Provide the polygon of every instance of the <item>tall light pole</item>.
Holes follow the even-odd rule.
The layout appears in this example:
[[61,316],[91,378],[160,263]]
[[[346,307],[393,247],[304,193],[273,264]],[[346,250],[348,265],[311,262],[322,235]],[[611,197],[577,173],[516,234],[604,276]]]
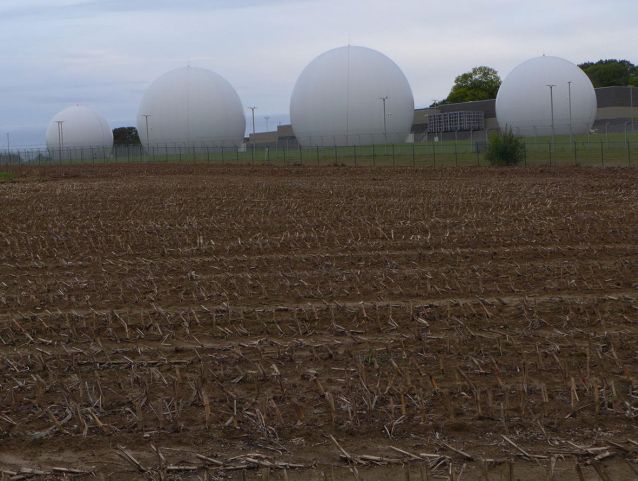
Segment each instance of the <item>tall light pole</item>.
[[255,111],[257,108],[256,106],[252,106],[247,108],[252,111],[252,132],[254,136],[256,132],[255,125]]
[[553,92],[553,88],[557,86],[553,84],[548,84],[547,87],[549,87],[550,91],[550,97],[551,119],[552,139],[552,143],[554,143],[555,139],[555,133],[554,112],[554,107]]
[[150,151],[150,142],[149,123],[149,117],[153,116],[150,114],[143,114],[141,115],[145,118],[145,122],[147,141],[147,151],[151,152]]
[[385,96],[380,98],[383,104],[383,114],[384,134],[385,141],[387,144],[387,116],[386,111],[387,113],[386,107],[386,103],[389,98],[388,96]]
[[571,93],[572,81],[568,81],[569,101],[569,112],[570,132],[570,141],[573,142],[573,133],[572,112],[572,98]]
[[270,116],[265,116],[264,118],[266,121],[266,131],[269,131],[269,124]]
[[64,121],[60,120],[59,120],[57,121],[56,121],[58,129],[59,151],[60,149],[60,160],[62,160],[63,144],[64,140],[63,133],[63,125]]
[[633,90],[634,86],[632,84],[630,87],[630,98],[631,118],[631,129],[633,134],[634,128],[635,115],[634,113],[633,94]]

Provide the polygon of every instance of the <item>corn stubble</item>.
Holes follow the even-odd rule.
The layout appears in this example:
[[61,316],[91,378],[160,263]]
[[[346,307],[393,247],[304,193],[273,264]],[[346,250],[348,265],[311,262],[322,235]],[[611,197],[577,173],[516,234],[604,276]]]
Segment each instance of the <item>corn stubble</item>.
[[464,479],[609,479],[636,474],[638,395],[636,356],[638,349],[638,172],[634,170],[523,169],[256,169],[166,165],[160,166],[63,167],[15,172],[19,181],[1,186],[0,277],[0,448],[0,479],[52,478],[103,479]]

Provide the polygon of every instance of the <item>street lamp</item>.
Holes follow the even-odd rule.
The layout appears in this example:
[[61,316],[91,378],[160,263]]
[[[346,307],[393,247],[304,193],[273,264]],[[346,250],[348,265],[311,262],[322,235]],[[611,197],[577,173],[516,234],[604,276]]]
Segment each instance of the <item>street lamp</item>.
[[386,107],[386,103],[389,98],[390,97],[386,96],[380,98],[383,104],[383,115],[384,131],[384,135],[385,141],[387,144],[387,122]]
[[573,133],[572,112],[572,98],[571,93],[572,81],[568,81],[569,101],[569,112],[570,132],[570,141],[573,142]]
[[256,106],[248,107],[248,109],[252,111],[252,132],[254,136],[256,132],[255,125],[255,111],[257,108]]
[[147,149],[150,153],[150,143],[149,124],[149,117],[153,116],[150,114],[144,114],[142,115],[145,119],[145,123],[147,140]]
[[631,129],[633,134],[634,128],[635,115],[634,113],[633,94],[633,90],[634,86],[632,84],[630,87],[630,98],[631,118]]
[[433,136],[433,140],[438,138],[438,129],[437,131],[438,126],[437,121],[431,119],[436,115],[439,114],[439,103],[437,99],[432,99],[431,107],[435,112],[428,117],[428,131],[430,131],[434,134]]
[[62,160],[63,144],[64,140],[63,133],[63,125],[64,121],[60,120],[59,120],[57,121],[56,121],[58,129],[59,151],[60,149],[60,160]]
[[552,143],[556,142],[555,141],[555,133],[554,112],[553,90],[553,88],[557,86],[553,84],[548,84],[547,87],[549,87],[550,91],[550,96],[551,118],[552,139]]

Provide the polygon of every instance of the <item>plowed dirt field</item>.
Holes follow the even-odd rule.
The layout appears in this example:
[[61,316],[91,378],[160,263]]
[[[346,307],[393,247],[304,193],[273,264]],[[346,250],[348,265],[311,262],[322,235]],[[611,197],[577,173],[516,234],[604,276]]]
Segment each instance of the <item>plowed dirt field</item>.
[[258,168],[158,165],[16,168],[14,180],[0,184],[0,470],[2,479],[88,479],[407,480],[444,479],[457,480],[629,480],[638,478],[638,223],[638,169],[526,169]]

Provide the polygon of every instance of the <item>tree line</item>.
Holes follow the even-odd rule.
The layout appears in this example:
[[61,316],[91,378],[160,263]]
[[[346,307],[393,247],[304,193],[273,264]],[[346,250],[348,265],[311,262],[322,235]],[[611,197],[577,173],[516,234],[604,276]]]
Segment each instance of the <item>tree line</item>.
[[[487,66],[478,66],[467,72],[457,76],[447,98],[435,103],[431,106],[453,103],[459,103],[471,101],[489,100],[495,98],[502,82],[497,70]],[[638,86],[638,66],[627,60],[607,59],[594,62],[586,62],[578,65],[590,79],[595,88],[615,86]]]

